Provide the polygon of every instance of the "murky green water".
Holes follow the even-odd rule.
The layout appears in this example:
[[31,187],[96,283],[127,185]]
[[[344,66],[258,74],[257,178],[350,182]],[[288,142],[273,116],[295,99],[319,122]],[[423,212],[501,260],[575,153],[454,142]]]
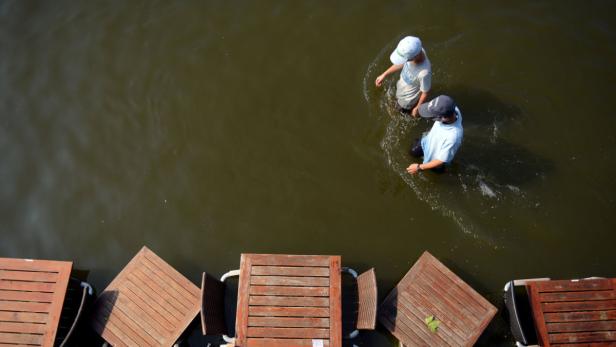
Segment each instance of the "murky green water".
[[[240,252],[341,254],[344,264],[362,270],[375,265],[383,297],[425,249],[430,251],[501,309],[501,288],[508,279],[541,276],[556,278],[616,275],[615,244],[616,124],[613,120],[616,49],[616,28],[611,17],[616,7],[612,2],[374,1],[321,2],[313,1],[149,1],[79,2],[57,1],[1,1],[0,6],[0,256],[75,260],[77,267],[91,269],[91,280],[100,291],[144,243],[196,283],[203,269],[217,275],[239,266]],[[421,37],[434,67],[433,92],[453,95],[464,114],[465,142],[448,174],[408,177],[403,170],[410,162],[407,152],[410,142],[430,125],[404,118],[389,108],[394,79],[377,91],[372,82],[388,65],[388,56],[399,38],[407,33]],[[511,345],[505,319],[500,314],[479,341],[479,345]],[[393,346],[393,341],[382,328],[362,339],[363,346]]]

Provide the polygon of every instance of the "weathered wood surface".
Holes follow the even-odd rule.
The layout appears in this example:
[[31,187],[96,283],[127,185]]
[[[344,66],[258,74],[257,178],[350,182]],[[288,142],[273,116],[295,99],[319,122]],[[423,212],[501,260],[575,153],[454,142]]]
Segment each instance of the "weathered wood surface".
[[172,346],[199,312],[200,308],[200,289],[145,246],[139,253],[135,256],[101,294],[95,303],[91,320],[91,324],[95,331],[115,347],[126,346]]
[[358,276],[357,280],[358,302],[357,325],[356,329],[375,330],[376,322],[377,306],[378,294],[376,278],[374,267]]
[[586,280],[558,280],[552,281],[530,282],[527,285],[539,341],[542,346],[572,346],[576,345],[593,346],[616,346],[616,279],[590,279]]
[[[379,321],[399,340],[407,346],[472,346],[497,312],[496,308],[453,273],[428,252],[425,252],[387,297],[379,308]],[[441,322],[436,332],[431,332],[424,320],[429,316],[433,316]]]
[[341,289],[340,256],[284,255],[258,254],[242,254],[241,260],[236,323],[237,346],[247,347],[311,347],[315,346],[334,347],[341,347]]
[[23,345],[52,347],[54,343],[73,262],[22,259],[0,258],[0,346],[10,345],[14,346]]

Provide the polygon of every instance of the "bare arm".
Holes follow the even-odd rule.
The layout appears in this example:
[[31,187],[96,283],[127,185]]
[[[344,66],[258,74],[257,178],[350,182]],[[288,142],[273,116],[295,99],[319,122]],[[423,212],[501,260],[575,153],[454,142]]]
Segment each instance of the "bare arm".
[[402,69],[403,68],[403,64],[398,64],[400,65],[393,65],[376,78],[375,83],[376,86],[379,87],[382,85],[382,82],[388,75],[398,71]]
[[417,117],[419,116],[418,111],[420,105],[426,101],[429,92],[421,92],[420,95],[419,99],[416,106],[413,108],[412,113],[411,113],[413,117]]
[[427,163],[422,164],[416,163],[411,164],[407,169],[408,174],[415,174],[419,171],[427,170],[432,169],[439,167],[445,163],[445,162],[435,159]]

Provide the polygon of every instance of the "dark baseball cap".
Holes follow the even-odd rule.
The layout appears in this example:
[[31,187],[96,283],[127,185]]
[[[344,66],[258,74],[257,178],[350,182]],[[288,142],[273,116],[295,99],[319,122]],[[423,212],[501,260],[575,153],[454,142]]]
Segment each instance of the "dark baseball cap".
[[438,117],[449,116],[454,113],[456,106],[454,100],[450,97],[446,95],[440,95],[429,102],[421,104],[418,110],[421,117],[430,119]]

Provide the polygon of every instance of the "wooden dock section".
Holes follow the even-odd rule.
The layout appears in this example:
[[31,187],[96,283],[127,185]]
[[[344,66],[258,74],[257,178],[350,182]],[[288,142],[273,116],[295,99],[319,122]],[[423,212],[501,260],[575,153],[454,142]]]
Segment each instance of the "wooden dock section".
[[236,324],[236,346],[249,347],[340,347],[342,330],[341,325],[341,277],[339,256],[288,255],[254,254],[242,254],[240,272]]
[[96,301],[91,323],[95,331],[115,347],[128,346],[172,346],[199,312],[200,308],[200,289],[146,247],[143,247],[141,251],[131,260],[117,277],[113,280]]
[[73,262],[22,259],[0,258],[0,346],[36,346],[53,347],[66,292]]
[[608,279],[558,280],[535,282],[528,282],[527,287],[532,308],[535,324],[540,345],[545,346],[616,346],[616,278]]
[[[428,252],[424,252],[420,258],[383,302],[379,309],[379,321],[400,341],[406,346],[472,346],[498,310]],[[425,320],[431,316],[440,323],[434,332],[430,330]]]

